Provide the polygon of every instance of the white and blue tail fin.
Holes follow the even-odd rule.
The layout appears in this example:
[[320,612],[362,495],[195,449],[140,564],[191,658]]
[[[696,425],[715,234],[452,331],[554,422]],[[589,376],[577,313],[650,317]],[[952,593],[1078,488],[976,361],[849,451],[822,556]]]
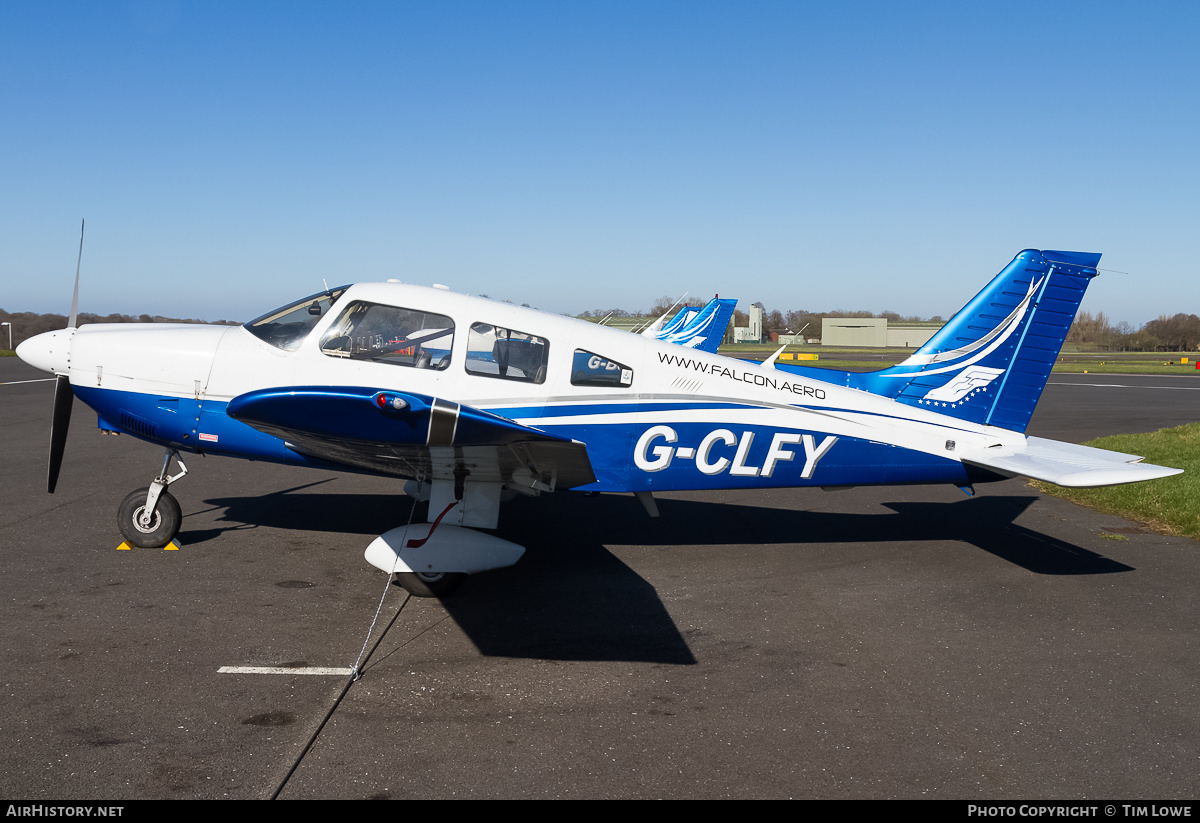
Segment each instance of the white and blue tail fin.
[[716,353],[738,302],[736,299],[728,299],[715,298],[701,309],[684,309],[668,324],[660,331],[652,335],[657,339],[712,353]]
[[[655,324],[640,333],[645,336],[661,339],[680,330],[701,310],[697,307],[685,307],[678,311],[674,317],[659,328],[655,328]],[[665,314],[658,323],[665,321]]]
[[965,420],[1024,433],[1089,283],[1096,276],[1100,253],[1024,250],[917,352],[896,366],[873,373],[848,375],[851,386]]

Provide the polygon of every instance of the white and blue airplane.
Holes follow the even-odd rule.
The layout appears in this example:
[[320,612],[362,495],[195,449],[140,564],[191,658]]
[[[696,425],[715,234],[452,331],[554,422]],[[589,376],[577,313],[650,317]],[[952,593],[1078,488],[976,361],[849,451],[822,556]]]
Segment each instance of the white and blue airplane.
[[427,522],[404,525],[375,539],[365,558],[417,596],[447,595],[467,574],[514,564],[525,550],[493,534],[502,500],[564,489],[633,493],[654,516],[654,492],[696,489],[951,483],[973,494],[973,484],[1021,475],[1066,486],[1100,486],[1164,478],[1180,470],[1145,464],[1137,457],[1023,434],[1101,255],[1025,249],[919,351],[897,366],[866,374],[742,361],[603,326],[480,298],[395,281],[336,287],[281,307],[241,326],[98,324],[75,328],[78,285],[67,330],[39,334],[17,347],[22,360],[57,376],[48,479],[51,493],[57,482],[73,395],[98,412],[100,431],[125,434],[166,447],[162,470],[149,486],[129,493],[118,509],[118,527],[129,544],[164,547],[179,531],[182,510],[168,489],[187,473],[182,454],[207,454],[397,477],[410,495],[429,502]]

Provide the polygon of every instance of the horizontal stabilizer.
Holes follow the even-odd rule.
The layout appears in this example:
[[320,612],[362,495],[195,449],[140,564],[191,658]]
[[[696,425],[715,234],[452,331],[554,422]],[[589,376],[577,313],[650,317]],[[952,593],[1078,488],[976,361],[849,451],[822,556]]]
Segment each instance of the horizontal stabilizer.
[[996,471],[1008,475],[1020,475],[1066,487],[1087,488],[1122,484],[1162,478],[1182,473],[1181,469],[1172,468],[1142,463],[1143,457],[1035,437],[1027,437],[1023,448],[1016,449],[999,446],[961,454],[962,462]]

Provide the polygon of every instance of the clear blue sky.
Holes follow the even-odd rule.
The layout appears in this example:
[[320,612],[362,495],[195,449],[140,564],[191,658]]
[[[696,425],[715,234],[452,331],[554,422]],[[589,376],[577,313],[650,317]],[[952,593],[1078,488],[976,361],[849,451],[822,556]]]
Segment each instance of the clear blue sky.
[[662,295],[732,296],[780,309],[855,309],[949,316],[1024,247],[1104,252],[1103,271],[1082,306],[1138,325],[1164,312],[1200,313],[1200,2],[571,2],[298,2],[4,0],[0,5],[0,307],[12,311],[67,311],[81,218],[87,218],[81,310],[245,319],[331,284],[396,277],[570,313],[599,308],[645,308]]

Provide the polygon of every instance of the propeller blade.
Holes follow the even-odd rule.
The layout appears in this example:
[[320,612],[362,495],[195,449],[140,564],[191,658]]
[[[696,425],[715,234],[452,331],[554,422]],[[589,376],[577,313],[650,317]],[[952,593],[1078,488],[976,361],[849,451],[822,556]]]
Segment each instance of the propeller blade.
[[47,493],[54,493],[63,457],[70,420],[74,396],[68,376],[59,375],[56,379],[53,410],[47,484]]
[[67,328],[76,328],[77,311],[78,305],[79,283],[80,270],[83,246],[85,220],[81,220],[81,237],[73,297]]

